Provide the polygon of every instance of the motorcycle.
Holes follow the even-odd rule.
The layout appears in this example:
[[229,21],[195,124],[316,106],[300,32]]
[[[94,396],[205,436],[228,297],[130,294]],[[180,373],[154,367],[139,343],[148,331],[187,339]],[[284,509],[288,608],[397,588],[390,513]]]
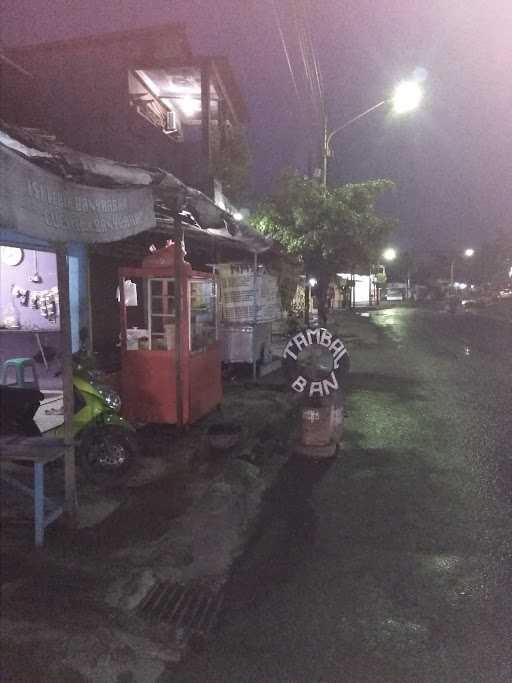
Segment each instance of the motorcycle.
[[[139,455],[139,450],[134,427],[120,415],[121,401],[117,392],[101,382],[101,376],[82,365],[79,356],[74,356],[75,366],[73,377],[74,403],[74,413],[72,423],[72,433],[76,446],[77,463],[86,477],[101,487],[107,488],[121,485],[131,472],[133,466]],[[2,386],[0,393],[0,405],[1,409],[0,432],[4,434],[18,434],[26,436],[40,436],[41,433],[34,419],[35,414],[45,396],[39,391],[6,386]],[[56,429],[55,436],[64,437],[64,425]]]
[[[101,383],[101,378],[98,374],[86,369],[77,362],[73,376],[74,402],[74,414],[72,422],[72,434],[77,444],[77,461],[83,472],[91,481],[105,488],[122,484],[129,474],[139,455],[139,450],[135,429],[127,420],[120,415],[121,401],[118,393],[108,386]],[[57,436],[63,436],[63,425],[57,429]]]
[[[72,422],[72,433],[76,446],[77,463],[87,478],[103,488],[107,488],[120,485],[126,480],[139,456],[139,447],[137,442],[135,428],[124,418],[120,415],[121,401],[119,394],[104,382],[102,374],[94,369],[94,362],[81,344],[80,350],[73,355],[73,382],[74,412]],[[56,436],[64,436],[64,424],[56,429]]]

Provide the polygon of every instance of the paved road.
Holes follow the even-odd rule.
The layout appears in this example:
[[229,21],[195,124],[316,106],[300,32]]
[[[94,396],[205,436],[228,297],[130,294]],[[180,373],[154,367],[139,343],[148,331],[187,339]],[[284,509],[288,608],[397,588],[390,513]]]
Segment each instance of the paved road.
[[271,501],[265,531],[243,560],[230,594],[230,604],[219,632],[209,647],[163,677],[169,681],[401,683],[510,683],[512,679],[512,574],[511,509],[512,421],[511,417],[512,361],[510,331],[469,317],[405,309],[388,309],[343,326],[353,360],[346,429],[347,448],[333,464],[289,463],[278,491]]

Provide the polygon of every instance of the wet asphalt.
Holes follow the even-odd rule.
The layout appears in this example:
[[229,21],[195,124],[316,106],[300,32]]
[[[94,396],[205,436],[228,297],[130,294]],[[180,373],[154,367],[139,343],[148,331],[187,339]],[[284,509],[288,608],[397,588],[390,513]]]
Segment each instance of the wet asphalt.
[[512,358],[512,327],[470,316],[391,307],[341,327],[351,354],[352,368],[346,395],[345,447],[333,461],[319,463],[292,458],[268,499],[260,532],[240,562],[226,596],[226,609],[216,634],[206,647],[163,675],[161,681],[409,683],[508,683],[512,680]]

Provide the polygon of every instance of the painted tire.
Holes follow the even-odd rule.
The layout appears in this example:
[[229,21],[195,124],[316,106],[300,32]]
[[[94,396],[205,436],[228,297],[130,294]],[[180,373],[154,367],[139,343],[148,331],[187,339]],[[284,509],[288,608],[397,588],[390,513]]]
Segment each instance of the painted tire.
[[307,329],[293,336],[289,341],[283,353],[283,367],[293,390],[309,399],[325,399],[342,388],[350,368],[350,359],[346,348],[342,340],[336,337],[325,328]]

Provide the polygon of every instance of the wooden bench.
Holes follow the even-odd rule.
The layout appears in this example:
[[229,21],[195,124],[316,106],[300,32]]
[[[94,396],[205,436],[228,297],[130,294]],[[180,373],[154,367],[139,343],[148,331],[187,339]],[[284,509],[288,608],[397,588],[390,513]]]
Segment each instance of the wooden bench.
[[[64,439],[49,437],[0,436],[0,474],[2,481],[32,498],[34,507],[34,521],[35,547],[41,547],[44,543],[44,529],[63,513],[63,507],[44,495],[44,468],[46,464],[53,462],[64,456]],[[33,463],[33,488],[29,487],[14,476],[5,466],[9,463],[23,463]]]

